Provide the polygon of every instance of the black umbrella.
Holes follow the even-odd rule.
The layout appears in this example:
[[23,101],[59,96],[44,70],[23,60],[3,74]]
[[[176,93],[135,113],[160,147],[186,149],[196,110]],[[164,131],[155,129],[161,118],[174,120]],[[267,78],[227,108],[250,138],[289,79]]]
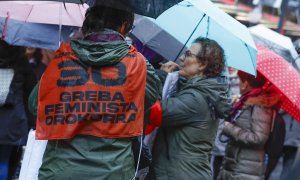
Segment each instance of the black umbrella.
[[156,18],[166,10],[172,6],[182,1],[183,0],[52,0],[55,1],[70,3],[77,3],[79,4],[86,3],[91,6],[96,5],[102,5],[110,7],[128,11],[145,16]]

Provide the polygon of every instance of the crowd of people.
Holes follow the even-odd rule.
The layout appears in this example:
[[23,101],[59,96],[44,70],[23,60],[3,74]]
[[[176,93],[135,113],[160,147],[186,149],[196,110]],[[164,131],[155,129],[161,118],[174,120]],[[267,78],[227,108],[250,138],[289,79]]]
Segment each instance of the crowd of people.
[[[37,179],[87,179],[128,180],[137,178],[138,165],[143,164],[143,153],[147,146],[142,142],[145,134],[152,134],[155,138],[146,167],[147,174],[139,179],[156,180],[176,179],[205,180],[213,179],[226,180],[237,179],[261,180],[266,179],[266,161],[265,146],[271,130],[273,115],[277,109],[281,98],[265,77],[258,72],[256,77],[247,73],[225,67],[225,51],[216,41],[200,37],[195,39],[190,47],[181,55],[179,64],[164,60],[163,64],[155,63],[155,69],[151,64],[133,45],[129,45],[125,38],[133,27],[134,13],[98,5],[87,9],[82,28],[82,35],[72,39],[67,43],[63,43],[55,53],[35,48],[26,48],[9,45],[2,40],[0,42],[0,117],[2,124],[0,132],[0,179],[12,179],[20,162],[22,151],[21,146],[25,145],[29,129],[36,129],[36,138],[40,140],[48,140]],[[294,166],[300,138],[297,131],[300,126],[291,116],[283,112],[287,130],[283,159],[284,166],[281,177],[288,177],[290,168]],[[162,99],[162,89],[169,73],[179,71],[176,89],[167,99]],[[226,143],[220,140],[226,137]]]

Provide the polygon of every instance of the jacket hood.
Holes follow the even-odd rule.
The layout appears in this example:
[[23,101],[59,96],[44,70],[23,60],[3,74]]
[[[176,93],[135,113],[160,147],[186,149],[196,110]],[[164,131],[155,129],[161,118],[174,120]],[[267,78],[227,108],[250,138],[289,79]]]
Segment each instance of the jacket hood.
[[92,34],[93,37],[93,35],[98,36],[102,36],[101,38],[105,37],[106,39],[105,40],[101,39],[92,40],[82,39],[84,40],[78,39],[72,39],[70,43],[71,46],[74,52],[79,59],[83,62],[89,65],[96,66],[100,66],[111,65],[116,63],[122,60],[122,58],[126,56],[129,53],[130,49],[129,45],[126,42],[124,38],[109,38],[110,36],[112,37],[121,36],[120,34],[116,32],[111,30],[108,30],[103,32]]
[[194,88],[201,92],[206,100],[210,102],[214,107],[219,118],[224,118],[228,117],[230,111],[232,106],[230,97],[229,92],[229,86],[227,78],[225,76],[221,76],[219,77],[196,77],[191,79],[187,81],[186,87],[190,88]]

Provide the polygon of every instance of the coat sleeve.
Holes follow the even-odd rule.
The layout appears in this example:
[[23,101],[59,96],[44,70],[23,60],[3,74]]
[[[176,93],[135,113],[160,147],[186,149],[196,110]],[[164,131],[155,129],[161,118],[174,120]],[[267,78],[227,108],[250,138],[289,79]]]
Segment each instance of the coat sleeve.
[[254,106],[253,113],[252,111],[251,129],[244,129],[235,125],[236,124],[229,123],[225,126],[223,130],[225,134],[231,137],[236,141],[242,144],[252,146],[263,146],[266,142],[270,133],[271,128],[272,114],[272,110],[270,109]]
[[204,98],[201,96],[195,93],[193,93],[189,91],[186,91],[177,96],[169,98],[165,100],[161,101],[162,115],[162,125],[163,127],[172,126],[180,126],[188,124],[193,123],[195,119],[194,117],[200,114],[201,114],[200,109],[199,107],[202,106],[202,109],[206,109],[208,110],[208,106]]
[[162,86],[159,78],[155,72],[155,70],[151,64],[146,60],[147,70],[146,80],[145,97],[145,110],[149,109],[156,101],[160,99],[161,95]]

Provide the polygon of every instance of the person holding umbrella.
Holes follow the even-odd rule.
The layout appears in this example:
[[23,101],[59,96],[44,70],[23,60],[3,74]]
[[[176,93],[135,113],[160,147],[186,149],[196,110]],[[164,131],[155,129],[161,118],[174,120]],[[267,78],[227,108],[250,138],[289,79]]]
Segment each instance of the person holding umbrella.
[[240,91],[242,95],[240,99],[234,106],[231,112],[229,121],[226,121],[224,125],[223,133],[229,137],[230,139],[226,147],[224,161],[218,179],[222,180],[247,179],[259,179],[263,180],[265,175],[265,145],[268,139],[270,133],[273,113],[275,107],[279,104],[280,97],[276,92],[273,87],[267,87],[268,81],[257,71],[257,77],[239,70],[238,75],[240,79]]
[[[153,147],[153,161],[147,178],[161,180],[169,179],[176,180],[188,179],[192,180],[205,179],[212,179],[212,174],[210,166],[210,158],[219,122],[218,118],[223,118],[227,117],[231,107],[229,95],[229,86],[227,80],[222,74],[224,67],[225,58],[223,49],[216,41],[206,38],[199,37],[194,41],[190,47],[180,58],[181,61],[179,66],[175,63],[170,61],[162,65],[161,69],[165,72],[171,72],[178,68],[180,77],[177,91],[174,96],[157,102],[151,108],[150,124],[146,129],[146,134],[156,126],[160,126]],[[162,78],[166,73],[161,72]]]
[[30,97],[30,107],[32,112],[37,112],[37,118],[36,139],[47,139],[48,143],[43,157],[43,161],[39,171],[39,179],[94,179],[101,180],[112,179],[129,180],[135,177],[134,158],[132,152],[132,139],[142,135],[143,131],[144,111],[148,109],[159,97],[160,84],[153,68],[135,48],[127,44],[124,38],[132,28],[134,17],[134,13],[99,5],[95,5],[86,11],[82,29],[83,37],[79,39],[72,39],[70,45],[63,43],[48,66],[41,79],[39,86],[35,88]]

